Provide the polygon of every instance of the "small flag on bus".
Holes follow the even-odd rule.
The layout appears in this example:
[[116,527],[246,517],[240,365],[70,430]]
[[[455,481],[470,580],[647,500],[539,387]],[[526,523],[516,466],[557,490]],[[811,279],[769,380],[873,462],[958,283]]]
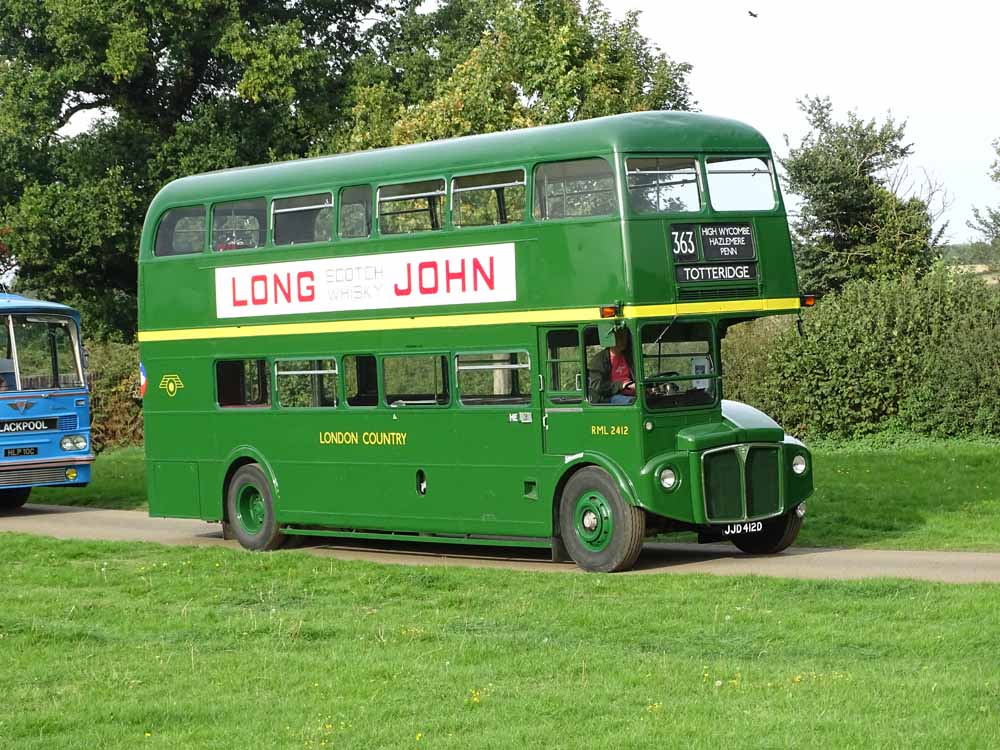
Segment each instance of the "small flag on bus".
[[145,369],[143,363],[140,362],[139,372],[140,380],[140,398],[144,398],[146,390],[147,384],[147,377]]

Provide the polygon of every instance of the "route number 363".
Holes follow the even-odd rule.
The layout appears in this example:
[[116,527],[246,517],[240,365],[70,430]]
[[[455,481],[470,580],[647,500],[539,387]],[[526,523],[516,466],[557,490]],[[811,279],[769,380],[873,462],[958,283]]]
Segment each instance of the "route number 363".
[[681,230],[683,231],[672,230],[672,246],[674,255],[681,255],[688,256],[696,254],[696,246],[693,230]]

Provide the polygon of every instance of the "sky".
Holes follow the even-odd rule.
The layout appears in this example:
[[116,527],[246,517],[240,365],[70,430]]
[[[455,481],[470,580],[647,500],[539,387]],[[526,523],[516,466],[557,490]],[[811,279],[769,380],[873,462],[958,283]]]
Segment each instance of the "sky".
[[887,116],[906,123],[906,137],[915,151],[908,165],[913,190],[919,192],[927,176],[945,186],[950,204],[941,218],[950,222],[945,237],[956,243],[977,237],[966,225],[973,206],[1000,205],[1000,183],[990,181],[989,170],[997,155],[990,144],[1000,136],[1000,97],[997,93],[1000,53],[997,42],[1000,19],[1000,3],[957,0],[944,4],[844,0],[834,3],[782,0],[716,0],[684,3],[665,0],[603,0],[617,19],[632,9],[640,11],[639,30],[674,60],[689,62],[693,67],[689,82],[701,112],[743,120],[762,132],[778,155],[786,155],[785,134],[795,145],[806,132],[806,123],[796,101],[807,95],[830,97],[839,120],[852,110],[865,120]]

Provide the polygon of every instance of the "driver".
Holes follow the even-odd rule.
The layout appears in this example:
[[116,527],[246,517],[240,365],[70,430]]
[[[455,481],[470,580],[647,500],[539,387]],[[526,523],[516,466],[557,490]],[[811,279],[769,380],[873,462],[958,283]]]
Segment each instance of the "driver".
[[591,403],[607,403],[613,405],[626,405],[634,403],[636,392],[633,371],[629,332],[626,328],[615,328],[615,344],[598,352],[588,364],[588,393]]

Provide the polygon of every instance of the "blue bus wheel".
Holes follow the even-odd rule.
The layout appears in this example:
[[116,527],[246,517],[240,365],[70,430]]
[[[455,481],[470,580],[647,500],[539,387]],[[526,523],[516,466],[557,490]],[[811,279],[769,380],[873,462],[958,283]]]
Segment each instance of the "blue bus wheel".
[[0,511],[12,511],[21,508],[27,501],[30,495],[31,489],[30,487],[0,490]]

